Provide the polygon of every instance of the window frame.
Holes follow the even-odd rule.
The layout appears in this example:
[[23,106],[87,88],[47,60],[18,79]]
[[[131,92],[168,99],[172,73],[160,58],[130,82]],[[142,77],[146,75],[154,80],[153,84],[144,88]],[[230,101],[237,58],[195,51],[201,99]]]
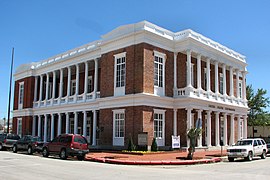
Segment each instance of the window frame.
[[219,92],[220,94],[224,94],[223,90],[224,84],[223,85],[224,79],[223,73],[219,73]]
[[91,93],[93,90],[92,91],[93,87],[93,83],[92,85],[93,81],[93,78],[91,74],[90,76],[87,77],[87,82],[88,80],[87,85],[87,93]]
[[[76,79],[72,79],[70,83],[71,83],[70,88],[71,88],[70,94],[71,93],[71,96],[75,95],[76,92]],[[75,85],[74,84],[75,84]],[[73,85],[74,85],[74,86]]]
[[[124,138],[125,136],[125,118],[126,120],[125,113],[125,109],[119,109],[117,110],[113,110],[113,138]],[[116,118],[116,117],[118,114],[119,118]],[[120,116],[123,115],[123,117]],[[121,123],[122,120],[122,125]]]
[[23,81],[19,83],[19,89],[18,104],[18,109],[22,109],[23,108],[24,96],[24,81]]
[[[157,139],[161,139],[165,140],[165,114],[166,110],[156,109],[154,109],[153,118],[153,137]],[[160,123],[162,123],[162,127],[160,127]],[[157,118],[156,119],[156,114],[159,117]],[[156,126],[156,121],[157,123],[157,129]],[[161,116],[162,118],[162,119],[160,118]],[[159,136],[156,136],[157,135]]]
[[[127,60],[126,56],[126,52],[124,52],[114,55],[114,96],[118,96],[125,95],[126,77],[126,64]],[[120,59],[120,63],[116,62]],[[120,74],[118,75],[118,70]],[[123,57],[124,59],[124,63],[123,62]],[[124,65],[124,69],[123,66],[123,64]],[[120,85],[117,84],[120,83]],[[119,66],[119,71],[118,69]]]
[[17,118],[17,133],[21,138],[22,136],[22,118]]
[[[165,94],[165,85],[166,87],[165,79],[166,81],[165,72],[166,58],[167,58],[166,54],[156,51],[154,51],[154,65],[153,69],[154,73],[153,81],[154,87],[154,94],[157,95],[164,96]],[[157,63],[157,67],[156,69],[156,65]],[[159,61],[162,60],[162,62]],[[156,60],[157,58],[157,62]],[[157,80],[156,78],[157,76]],[[157,81],[157,85],[156,83]]]

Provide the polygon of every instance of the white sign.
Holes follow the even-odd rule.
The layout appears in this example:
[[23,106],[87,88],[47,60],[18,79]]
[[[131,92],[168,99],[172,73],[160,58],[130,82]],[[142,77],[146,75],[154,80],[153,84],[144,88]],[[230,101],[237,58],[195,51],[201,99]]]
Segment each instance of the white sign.
[[146,133],[140,133],[142,134],[138,134],[138,144],[139,146],[143,146],[147,145],[148,141],[148,134]]
[[180,148],[180,136],[172,136],[172,146],[173,150],[175,148]]

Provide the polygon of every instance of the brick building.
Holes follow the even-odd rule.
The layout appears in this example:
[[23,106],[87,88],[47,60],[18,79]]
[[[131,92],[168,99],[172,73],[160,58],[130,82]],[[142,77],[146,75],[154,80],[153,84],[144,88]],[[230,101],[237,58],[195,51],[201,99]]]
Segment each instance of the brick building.
[[76,133],[84,135],[94,147],[105,148],[123,148],[127,146],[129,137],[133,139],[134,143],[138,144],[138,134],[146,133],[148,138],[148,145],[151,145],[152,139],[156,137],[158,146],[163,149],[171,146],[171,135],[180,135],[181,147],[186,147],[189,143],[186,137],[187,130],[195,126],[198,119],[202,120],[202,134],[197,143],[198,147],[217,147],[222,139],[225,145],[233,144],[236,140],[247,136],[247,104],[245,86],[246,68],[247,64],[244,56],[208,38],[189,29],[175,33],[143,20],[143,22],[121,26],[102,36],[100,40],[76,48],[42,61],[19,66],[14,76],[15,80],[13,123],[13,130],[20,135],[29,134],[39,135],[46,141],[62,133]]

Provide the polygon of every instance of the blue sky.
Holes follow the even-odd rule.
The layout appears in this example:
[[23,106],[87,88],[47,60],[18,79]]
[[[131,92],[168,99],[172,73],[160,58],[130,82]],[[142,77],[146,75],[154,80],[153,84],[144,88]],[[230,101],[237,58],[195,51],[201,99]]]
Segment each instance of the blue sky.
[[22,64],[43,60],[57,54],[90,42],[100,39],[100,36],[121,25],[139,22],[139,21],[146,20],[165,28],[175,32],[189,28],[202,34],[244,55],[247,57],[248,68],[247,83],[252,84],[254,88],[265,88],[268,92],[268,96],[270,96],[270,84],[268,79],[270,76],[270,7],[270,1],[266,0],[255,1],[247,0],[228,0],[224,1],[208,0],[181,0],[177,1],[169,0],[135,0],[131,1],[127,0],[104,1],[70,0],[48,0],[44,1],[38,0],[0,0],[0,68],[1,72],[0,76],[1,80],[0,93],[0,118],[7,117],[7,112],[8,92],[11,55],[12,47],[15,47],[15,60],[14,69]]

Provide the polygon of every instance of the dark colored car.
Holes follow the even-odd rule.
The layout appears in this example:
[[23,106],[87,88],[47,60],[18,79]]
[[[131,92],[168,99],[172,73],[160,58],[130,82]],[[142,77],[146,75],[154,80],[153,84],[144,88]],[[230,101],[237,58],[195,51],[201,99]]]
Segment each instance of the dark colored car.
[[36,136],[26,135],[20,139],[15,143],[14,144],[12,149],[15,154],[18,151],[27,151],[28,154],[33,154],[35,152],[41,152],[44,143],[42,141],[40,137]]
[[89,152],[88,145],[86,138],[80,135],[68,134],[63,134],[58,136],[51,141],[47,143],[45,143],[43,149],[42,148],[42,153],[44,157],[47,157],[52,154],[57,155],[59,155],[61,159],[67,159],[68,156],[76,156],[78,160],[83,160],[86,154]]
[[4,134],[0,134],[0,150],[3,150],[8,148],[12,148],[14,143],[16,143],[16,141],[20,139],[20,136],[15,134],[11,134],[3,133]]

